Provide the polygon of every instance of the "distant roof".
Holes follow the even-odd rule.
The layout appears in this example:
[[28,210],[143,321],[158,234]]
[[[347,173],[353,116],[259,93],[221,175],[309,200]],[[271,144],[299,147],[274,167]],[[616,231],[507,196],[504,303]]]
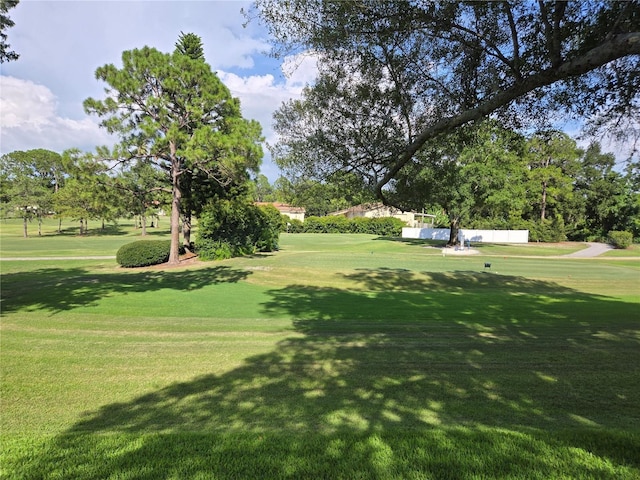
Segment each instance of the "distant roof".
[[337,211],[329,213],[329,215],[343,215],[348,213],[352,213],[367,212],[379,210],[386,208],[392,211],[399,212],[401,211],[397,208],[391,207],[387,207],[382,203],[367,203],[351,207],[347,209]]
[[306,211],[304,207],[298,207],[289,205],[284,203],[276,202],[255,202],[255,205],[260,206],[272,205],[282,213],[305,213]]

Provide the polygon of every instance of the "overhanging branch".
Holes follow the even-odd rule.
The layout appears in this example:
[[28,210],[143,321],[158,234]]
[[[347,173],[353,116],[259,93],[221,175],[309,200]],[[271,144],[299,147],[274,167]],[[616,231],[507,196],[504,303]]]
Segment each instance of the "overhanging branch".
[[424,130],[407,146],[405,150],[396,160],[388,171],[378,182],[375,188],[377,196],[385,202],[386,200],[382,190],[426,143],[445,132],[484,117],[505,106],[517,99],[539,88],[545,87],[565,79],[583,75],[617,59],[632,55],[640,55],[640,32],[633,32],[612,37],[600,45],[573,59],[567,61],[557,66],[539,72],[514,83],[511,87],[497,93],[493,96],[471,109],[466,110],[454,116],[442,119]]

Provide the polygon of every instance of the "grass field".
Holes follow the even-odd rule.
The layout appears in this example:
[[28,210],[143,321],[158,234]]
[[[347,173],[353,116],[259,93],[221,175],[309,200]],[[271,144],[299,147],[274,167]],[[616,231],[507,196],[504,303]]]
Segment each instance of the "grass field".
[[[514,478],[584,478],[639,479],[640,473],[640,262],[638,258],[550,259],[547,247],[528,246],[527,256],[503,246],[489,247],[477,256],[443,257],[438,250],[419,244],[359,235],[300,235],[282,235],[280,252],[170,269],[120,270],[113,259],[2,261],[2,313],[0,363],[2,411],[2,452],[0,478],[158,479],[207,478],[421,478],[448,479]],[[19,239],[20,229],[4,223],[0,234],[2,258],[80,255],[114,255],[118,246],[136,238],[134,230],[125,225],[109,236],[46,235],[41,238]]]

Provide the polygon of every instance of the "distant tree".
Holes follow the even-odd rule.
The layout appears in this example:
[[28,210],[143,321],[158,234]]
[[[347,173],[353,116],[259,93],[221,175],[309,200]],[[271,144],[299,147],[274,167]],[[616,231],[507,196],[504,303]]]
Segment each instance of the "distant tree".
[[634,227],[634,221],[640,212],[639,205],[634,200],[634,194],[629,176],[615,170],[616,159],[612,153],[603,153],[599,143],[594,143],[589,146],[581,160],[580,168],[575,180],[575,194],[581,201],[584,209],[580,229],[577,234],[582,240],[605,240],[609,231],[632,231]]
[[115,221],[120,212],[117,205],[118,199],[111,189],[111,179],[106,172],[106,166],[92,155],[73,149],[63,152],[63,161],[69,175],[64,184],[55,194],[53,204],[57,215],[63,218],[71,218],[80,222],[80,235],[88,233],[88,220],[102,220],[102,229],[104,229],[106,221]]
[[172,192],[171,211],[171,249],[169,263],[179,263],[180,221],[185,191],[194,191],[182,178],[199,176],[224,187],[235,183],[239,177],[246,178],[248,170],[257,170],[262,154],[260,124],[242,118],[239,101],[231,96],[229,91],[205,62],[182,53],[164,54],[153,48],[145,47],[122,53],[123,68],[119,69],[112,64],[97,68],[96,77],[109,85],[105,100],[87,99],[84,104],[86,111],[104,118],[101,124],[110,132],[120,135],[120,142],[112,155],[116,161],[127,162],[142,160],[156,163],[168,173]]
[[558,131],[546,131],[536,133],[527,141],[527,157],[530,170],[529,179],[532,210],[541,222],[558,215],[562,215],[563,204],[571,203],[573,192],[573,182],[579,168],[578,160],[582,153],[578,148],[575,141],[566,134]]
[[254,181],[252,186],[253,192],[252,196],[253,196],[254,201],[263,202],[272,202],[276,201],[275,192],[274,188],[269,182],[268,178],[264,174],[259,174]]
[[629,162],[625,169],[625,178],[627,179],[630,196],[630,220],[631,226],[630,228],[635,238],[640,238],[640,162]]
[[[180,178],[180,187],[182,191],[181,219],[182,225],[183,243],[185,248],[190,248],[191,241],[192,217],[196,210],[199,210],[199,205],[195,198],[197,191],[203,197],[203,185],[199,185],[193,180],[199,178],[207,185],[208,175],[199,175],[188,169],[185,168]],[[200,37],[192,33],[184,34],[182,31],[175,45],[175,54],[185,55],[195,61],[205,61],[204,54],[203,45]],[[186,125],[186,128],[190,129],[192,125]],[[211,195],[205,195],[207,199]]]
[[365,187],[365,182],[355,174],[349,173],[337,172],[321,181],[302,176],[291,179],[284,177],[280,177],[275,184],[276,197],[281,201],[296,206],[304,207],[308,216],[322,216],[328,213],[364,203],[375,201],[375,197],[371,191]]
[[640,10],[638,2],[564,1],[391,2],[347,0],[335,1],[313,0],[256,0],[251,13],[264,22],[275,41],[275,54],[310,51],[319,59],[319,79],[303,92],[301,100],[288,102],[277,113],[275,127],[280,136],[274,157],[281,164],[320,178],[337,170],[358,171],[375,186],[377,196],[387,201],[387,188],[412,161],[440,137],[490,115],[515,128],[547,128],[556,116],[602,119],[601,125],[615,126],[615,120],[638,119],[640,106],[637,73],[640,69]]
[[35,217],[38,221],[38,232],[40,236],[43,218],[51,214],[53,207],[52,203],[54,194],[58,191],[60,185],[64,180],[64,176],[61,155],[55,152],[43,149],[34,149],[26,151],[16,151],[3,156],[1,161],[2,165],[3,194],[6,200],[5,205],[11,215],[17,214],[24,220],[23,229],[24,238],[28,236],[27,223]]
[[139,161],[132,164],[125,170],[111,180],[112,184],[110,191],[120,198],[120,205],[125,215],[139,218],[142,236],[147,235],[147,217],[160,209],[164,202],[165,191],[164,184],[165,175],[152,164],[144,161]]
[[448,217],[450,232],[449,244],[453,245],[457,239],[459,229],[463,227],[498,228],[513,228],[519,221],[527,201],[525,193],[526,166],[523,159],[524,138],[494,122],[485,122],[478,125],[459,130],[450,135],[441,137],[438,143],[434,142],[417,154],[412,164],[399,173],[388,194],[392,202],[407,210],[444,211]]
[[10,46],[7,42],[7,37],[6,30],[15,25],[8,15],[8,11],[18,5],[19,0],[0,0],[0,63],[17,60],[19,58],[19,54],[14,51],[9,50]]

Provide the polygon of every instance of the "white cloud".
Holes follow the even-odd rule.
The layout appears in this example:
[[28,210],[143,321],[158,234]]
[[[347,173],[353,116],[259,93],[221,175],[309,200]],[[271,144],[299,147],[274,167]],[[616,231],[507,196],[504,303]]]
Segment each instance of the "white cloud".
[[[272,74],[243,76],[219,70],[217,73],[222,82],[226,85],[234,96],[240,99],[243,117],[256,120],[262,125],[264,138],[267,144],[274,144],[277,140],[277,136],[272,127],[272,121],[273,113],[286,101],[299,98],[305,86],[314,82],[317,75],[317,67],[316,58],[308,53],[285,58],[281,68],[285,79],[279,82]],[[261,170],[272,182],[279,176],[279,171],[272,161],[268,149],[265,148],[265,156]]]
[[285,73],[285,82],[278,82],[272,74],[243,76],[223,71],[217,71],[218,75],[222,82],[228,87],[232,94],[241,100],[243,117],[258,120],[263,127],[267,141],[273,140],[274,134],[271,128],[273,113],[280,107],[282,103],[291,99],[299,98],[305,85],[313,82],[318,74],[315,59],[310,55],[301,56],[289,57],[284,61],[282,68]]
[[97,145],[113,144],[113,139],[90,118],[73,119],[63,117],[58,114],[57,98],[47,87],[30,81],[6,76],[0,76],[0,101],[3,107],[0,113],[0,151],[4,154],[12,151],[42,148],[60,152],[69,148],[78,148],[82,150],[93,150]]
[[316,79],[318,72],[318,57],[316,53],[306,52],[295,55],[285,57],[284,61],[281,68],[287,80],[287,84],[291,86],[296,86],[303,87],[308,84],[312,84]]

